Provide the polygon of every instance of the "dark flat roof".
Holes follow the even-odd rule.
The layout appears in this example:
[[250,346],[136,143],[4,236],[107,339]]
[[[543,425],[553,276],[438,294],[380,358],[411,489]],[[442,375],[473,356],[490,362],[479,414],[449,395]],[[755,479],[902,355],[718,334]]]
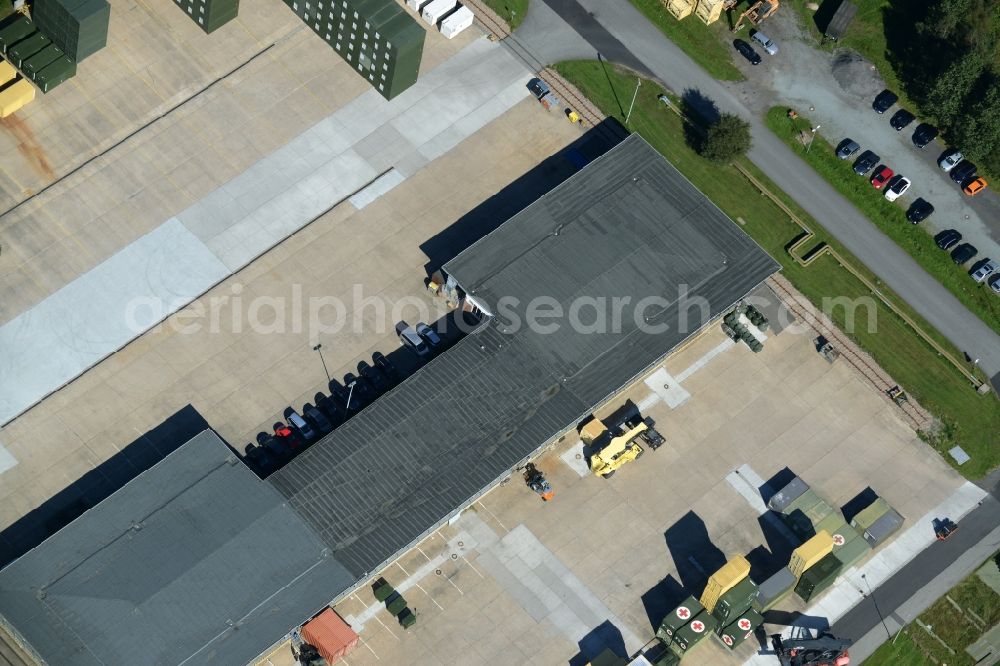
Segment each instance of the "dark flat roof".
[[91,510],[0,572],[0,612],[49,664],[74,666],[140,664],[232,664],[248,662],[329,602],[334,594],[352,584],[354,579],[276,491],[249,471],[213,432],[204,431]]
[[[447,519],[458,509],[553,437],[568,428],[779,269],[775,262],[639,136],[633,135],[452,260],[444,269],[497,316],[269,478],[357,578],[365,576]],[[514,326],[501,314],[500,299],[515,296],[520,302],[512,311],[522,318],[531,299],[545,296],[568,310],[576,298],[629,298],[619,332],[582,334],[565,323],[549,335]],[[662,299],[647,309],[648,323],[666,328],[656,334],[639,329],[634,320],[635,305],[650,296]],[[681,286],[707,304],[704,312],[693,310],[685,327],[677,294]]]

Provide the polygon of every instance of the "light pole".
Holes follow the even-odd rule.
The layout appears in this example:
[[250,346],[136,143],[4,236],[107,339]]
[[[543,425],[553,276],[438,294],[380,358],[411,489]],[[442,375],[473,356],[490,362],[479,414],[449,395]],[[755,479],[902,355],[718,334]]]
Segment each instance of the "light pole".
[[312,349],[318,352],[326,375],[329,383],[331,381],[331,377],[326,364],[321,350],[322,346],[322,343],[317,343]]
[[879,617],[883,627],[887,634],[888,639],[893,637],[886,624],[876,600],[875,601],[874,593],[869,582],[867,581],[866,574],[861,574],[861,578],[865,581],[867,587],[874,607]]
[[637,97],[638,91],[641,85],[641,78],[637,78],[637,85],[635,89],[634,93],[625,121],[626,125],[628,123],[632,111]]
[[817,125],[811,128],[811,138],[807,147],[807,153],[808,153],[814,140],[815,140],[815,136],[817,131],[821,126]]
[[345,409],[349,411],[351,408],[351,400],[355,386],[357,383],[357,381],[353,381],[348,385],[349,391],[349,395],[347,400],[347,404],[345,405]]

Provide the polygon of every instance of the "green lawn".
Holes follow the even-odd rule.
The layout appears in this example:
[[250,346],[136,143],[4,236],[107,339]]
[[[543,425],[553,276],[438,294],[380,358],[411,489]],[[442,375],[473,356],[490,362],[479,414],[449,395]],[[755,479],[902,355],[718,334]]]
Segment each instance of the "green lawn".
[[[787,118],[787,107],[774,107],[766,115],[766,124],[835,188],[856,206],[887,235],[912,256],[916,261],[959,299],[967,308],[978,316],[994,330],[1000,333],[1000,299],[984,284],[977,284],[970,278],[966,269],[956,266],[947,252],[942,251],[935,245],[931,234],[906,220],[904,207],[886,201],[880,192],[874,190],[867,178],[858,176],[852,172],[853,160],[841,160],[836,157],[833,147],[818,133],[808,153],[796,137],[799,132],[812,126],[809,119],[801,116],[795,121]],[[903,195],[907,201],[914,199],[914,195]]]
[[[974,660],[963,650],[979,638],[985,630],[1000,622],[1000,597],[995,592],[973,573],[946,594],[965,611],[961,612],[946,598],[942,597],[918,617],[920,621],[931,628],[934,633],[952,649],[954,654],[915,623],[908,625],[894,643],[890,642],[885,644],[864,662],[864,666],[891,666],[929,663],[931,659],[954,666],[974,665]],[[970,612],[982,620],[982,626],[970,618]]]
[[506,21],[512,31],[518,27],[524,19],[528,10],[529,0],[483,0],[485,4],[495,11],[498,15]]
[[[742,227],[783,265],[783,273],[812,301],[821,307],[824,298],[842,296],[857,298],[870,296],[865,286],[826,255],[805,269],[795,262],[784,249],[801,232],[785,213],[763,196],[732,166],[718,166],[700,157],[685,142],[682,121],[656,98],[665,91],[651,81],[641,86],[628,128],[639,133],[669,159],[691,181],[733,219],[742,218],[747,223]],[[859,312],[853,336],[902,386],[935,415],[952,425],[950,436],[931,442],[942,454],[957,442],[974,458],[959,469],[966,477],[979,478],[1000,462],[1000,453],[993,440],[1000,427],[1000,404],[992,395],[978,396],[971,388],[968,381],[911,331],[897,315],[881,304],[876,304],[876,331],[868,333],[866,311]],[[614,94],[621,98],[634,88],[634,75],[609,69],[594,61],[558,62],[556,69],[608,115],[622,119]],[[877,279],[784,194],[782,201],[817,232],[817,239],[826,242],[877,283]],[[882,290],[948,350],[955,348],[889,291]],[[740,163],[775,194],[781,191],[746,159]],[[840,325],[844,326],[844,309],[839,307],[828,314]]]
[[693,14],[679,21],[668,12],[660,0],[630,0],[632,4],[666,35],[666,37],[680,48],[715,79],[726,81],[739,81],[744,79],[743,75],[735,66],[732,61],[734,49],[726,43],[732,41],[728,36],[728,24],[725,15],[712,25],[707,26]]

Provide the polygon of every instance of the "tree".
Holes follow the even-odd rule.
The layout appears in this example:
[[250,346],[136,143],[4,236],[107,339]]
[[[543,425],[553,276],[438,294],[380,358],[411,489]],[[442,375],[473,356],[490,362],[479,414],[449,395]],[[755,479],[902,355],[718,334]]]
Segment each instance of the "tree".
[[710,160],[721,163],[726,163],[747,152],[753,143],[750,131],[750,124],[736,115],[723,113],[718,120],[708,128],[699,150],[700,154]]
[[990,156],[1000,149],[1000,114],[996,113],[1000,106],[1000,79],[994,79],[984,93],[967,112],[957,117],[949,137],[955,145],[959,146],[966,156],[974,160],[989,160]]
[[934,81],[926,96],[926,109],[938,119],[939,124],[949,128],[964,109],[966,100],[986,71],[986,63],[976,52],[968,55],[952,63],[943,74]]

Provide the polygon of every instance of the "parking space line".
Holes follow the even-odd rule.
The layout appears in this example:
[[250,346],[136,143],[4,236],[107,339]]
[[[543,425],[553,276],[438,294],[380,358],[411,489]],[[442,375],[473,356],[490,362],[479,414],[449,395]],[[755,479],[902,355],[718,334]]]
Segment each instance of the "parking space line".
[[430,600],[435,605],[442,611],[445,609],[434,599],[434,597],[427,592],[420,584],[415,584],[415,588],[416,587],[422,591]]
[[463,555],[461,558],[470,568],[478,574],[480,578],[485,578],[481,572]]
[[394,632],[379,618],[377,614],[374,617],[379,623],[382,627],[386,629],[396,640],[400,640],[398,636],[396,636]]
[[478,505],[492,517],[497,524],[506,532],[510,531],[499,519],[495,514],[491,511],[479,500],[475,503]]
[[373,648],[370,647],[366,641],[362,640],[362,644],[376,657],[376,659],[380,661],[380,658]]

